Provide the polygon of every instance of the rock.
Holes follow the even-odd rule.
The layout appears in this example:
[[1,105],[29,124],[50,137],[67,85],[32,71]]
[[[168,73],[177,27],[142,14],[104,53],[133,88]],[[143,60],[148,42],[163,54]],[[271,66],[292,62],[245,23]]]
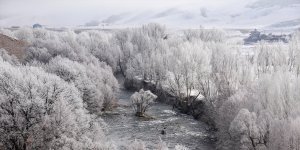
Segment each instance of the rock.
[[164,135],[166,134],[166,131],[165,130],[161,130],[161,134]]

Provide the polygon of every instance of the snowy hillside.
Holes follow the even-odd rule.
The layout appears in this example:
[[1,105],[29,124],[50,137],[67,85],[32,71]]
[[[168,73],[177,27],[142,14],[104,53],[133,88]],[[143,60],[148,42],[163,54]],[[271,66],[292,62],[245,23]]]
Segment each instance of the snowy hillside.
[[[8,27],[13,26],[31,26],[36,23],[38,23],[52,27],[68,27],[72,26],[97,27],[107,26],[108,28],[119,27],[134,27],[153,22],[163,24],[169,27],[182,28],[197,28],[200,26],[208,27],[243,28],[271,28],[275,29],[286,28],[296,28],[300,27],[300,0],[228,0],[224,1],[216,0],[166,0],[162,1],[158,0],[154,0],[150,1],[146,0],[107,1],[99,0],[101,1],[92,0],[88,2],[87,1],[79,0],[75,3],[70,0],[66,0],[62,3],[56,1],[52,3],[46,4],[40,1],[34,0],[27,0],[33,3],[7,1],[0,2],[0,26]],[[23,7],[13,9],[18,6]],[[65,7],[66,9],[61,9]]]
[[207,27],[250,28],[264,28],[262,27],[283,28],[287,27],[290,28],[295,28],[300,27],[300,1],[298,0],[286,0],[288,1],[278,0],[273,1],[269,0],[260,0],[250,3],[245,3],[238,6],[228,6],[217,8],[215,8],[198,5],[180,6],[169,8],[165,8],[158,11],[148,11],[130,12],[115,14],[108,17],[99,21],[106,24],[113,25],[138,25],[146,23],[153,22],[159,23],[174,27],[196,27],[203,26]]

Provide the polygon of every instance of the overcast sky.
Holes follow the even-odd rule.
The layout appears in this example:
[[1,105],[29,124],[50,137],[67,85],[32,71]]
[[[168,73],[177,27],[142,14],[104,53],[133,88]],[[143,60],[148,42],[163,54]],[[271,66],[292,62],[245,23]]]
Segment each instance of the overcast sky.
[[[129,13],[147,11],[158,12],[164,9],[175,8],[187,8],[191,7],[193,8],[197,7],[199,9],[205,7],[213,12],[213,10],[234,11],[243,7],[247,4],[258,0],[0,0],[0,26],[25,25],[30,25],[37,23],[53,26],[71,26],[82,25],[92,20],[101,20],[113,15],[117,15],[121,13],[131,12]],[[298,1],[296,0],[274,0],[277,1]]]

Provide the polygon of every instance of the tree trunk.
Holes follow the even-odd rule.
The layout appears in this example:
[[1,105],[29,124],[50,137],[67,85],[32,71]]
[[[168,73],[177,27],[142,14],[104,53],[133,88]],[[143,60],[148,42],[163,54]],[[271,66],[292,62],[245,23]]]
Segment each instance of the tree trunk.
[[137,104],[136,116],[141,117],[145,114],[144,113],[142,110],[143,110],[142,104]]

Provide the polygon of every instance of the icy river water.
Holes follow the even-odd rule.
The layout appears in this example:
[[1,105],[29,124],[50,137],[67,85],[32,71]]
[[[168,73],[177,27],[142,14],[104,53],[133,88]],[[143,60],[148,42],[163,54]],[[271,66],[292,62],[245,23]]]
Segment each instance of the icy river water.
[[[118,94],[119,100],[118,102],[120,106],[111,112],[104,115],[103,118],[106,122],[108,127],[108,133],[107,137],[117,142],[119,149],[125,149],[125,145],[127,145],[137,139],[144,141],[145,144],[148,149],[156,149],[155,145],[159,142],[159,137],[166,143],[170,149],[174,149],[175,145],[178,144],[182,145],[192,150],[214,150],[214,143],[211,139],[212,133],[207,130],[208,126],[202,122],[196,120],[191,116],[183,114],[175,110],[172,110],[172,107],[166,104],[159,103],[155,103],[147,112],[148,116],[149,115],[155,118],[151,120],[144,120],[140,118],[135,117],[132,107],[130,107],[130,97],[133,93],[133,91],[129,91],[122,88]],[[160,131],[165,130],[166,134],[162,135]]]

